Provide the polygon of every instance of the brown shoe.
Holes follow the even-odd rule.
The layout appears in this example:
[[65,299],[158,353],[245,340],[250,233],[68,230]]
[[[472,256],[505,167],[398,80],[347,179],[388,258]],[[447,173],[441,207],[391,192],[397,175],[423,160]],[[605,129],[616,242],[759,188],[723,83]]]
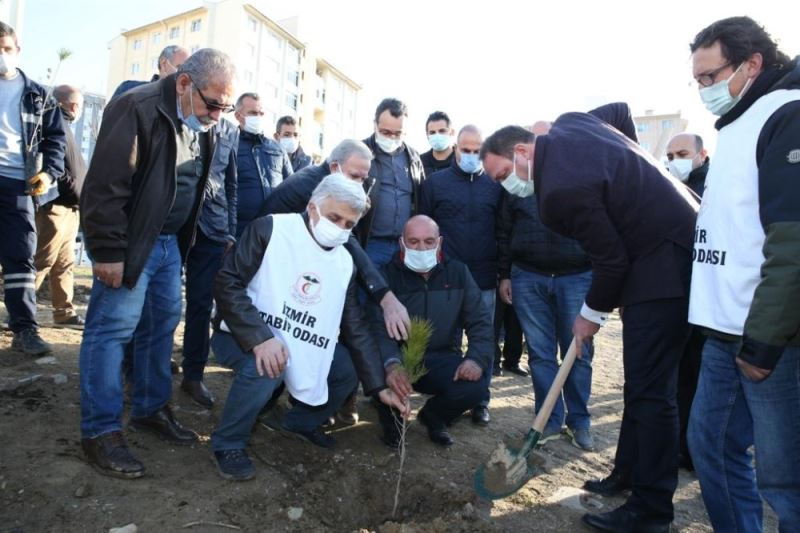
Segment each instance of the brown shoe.
[[135,479],[143,476],[146,471],[144,465],[132,455],[122,432],[117,430],[94,438],[82,438],[81,445],[88,463],[96,470],[103,475],[125,479]]
[[162,439],[176,444],[185,445],[190,445],[196,443],[199,439],[198,435],[193,431],[182,426],[175,418],[170,407],[166,405],[161,409],[146,417],[131,417],[129,424],[130,429],[150,432]]
[[354,425],[358,423],[359,417],[357,407],[357,398],[358,392],[356,391],[346,399],[344,403],[337,412],[337,417],[344,425]]

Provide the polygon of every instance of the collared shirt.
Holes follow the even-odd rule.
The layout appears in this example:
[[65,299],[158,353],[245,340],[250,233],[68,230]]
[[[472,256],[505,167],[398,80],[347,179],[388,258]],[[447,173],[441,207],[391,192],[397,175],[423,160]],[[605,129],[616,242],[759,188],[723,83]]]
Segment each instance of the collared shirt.
[[402,147],[392,154],[388,154],[377,148],[375,155],[380,167],[380,182],[376,207],[370,237],[379,238],[397,238],[402,234],[404,225],[411,216],[413,207],[412,198],[413,188],[410,170],[410,161],[405,149]]

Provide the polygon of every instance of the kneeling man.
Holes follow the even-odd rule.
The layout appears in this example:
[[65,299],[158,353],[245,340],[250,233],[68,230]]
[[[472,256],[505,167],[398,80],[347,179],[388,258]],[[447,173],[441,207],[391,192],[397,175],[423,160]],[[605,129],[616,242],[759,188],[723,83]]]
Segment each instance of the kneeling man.
[[[380,358],[358,302],[353,262],[350,255],[342,246],[366,209],[366,196],[361,186],[338,173],[325,178],[314,190],[306,213],[273,215],[252,221],[226,259],[216,279],[214,293],[219,308],[211,344],[218,362],[234,370],[235,375],[220,422],[212,435],[211,443],[219,473],[226,479],[241,480],[251,479],[255,473],[245,449],[257,417],[277,386],[284,382],[296,402],[281,422],[281,427],[321,446],[332,447],[334,440],[321,432],[320,427],[338,408],[357,385],[357,373],[366,394],[375,395],[383,402],[405,410],[404,404],[386,387]],[[337,344],[340,330],[346,348]]]

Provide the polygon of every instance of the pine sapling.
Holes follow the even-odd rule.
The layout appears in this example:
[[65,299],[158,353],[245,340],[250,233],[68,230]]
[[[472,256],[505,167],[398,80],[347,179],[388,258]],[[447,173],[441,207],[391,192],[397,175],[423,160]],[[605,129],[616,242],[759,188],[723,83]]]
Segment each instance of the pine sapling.
[[[406,373],[409,383],[412,385],[428,372],[424,364],[424,358],[432,332],[432,325],[429,320],[416,317],[412,317],[407,340],[402,349],[402,361],[400,365],[400,370]],[[401,417],[400,422],[395,418],[400,434],[399,447],[400,463],[393,505],[392,516],[396,516],[399,500],[400,489],[406,453],[406,434],[408,425],[406,419]]]

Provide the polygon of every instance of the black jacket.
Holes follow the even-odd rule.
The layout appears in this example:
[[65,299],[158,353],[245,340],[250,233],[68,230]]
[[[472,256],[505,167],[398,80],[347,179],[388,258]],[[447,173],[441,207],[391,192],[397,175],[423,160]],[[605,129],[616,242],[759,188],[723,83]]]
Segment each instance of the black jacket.
[[211,163],[211,168],[205,190],[204,200],[198,224],[200,229],[209,239],[222,244],[235,240],[235,236],[237,232],[237,159],[236,154],[239,135],[239,127],[226,120],[221,120],[218,124],[216,136],[216,150]]
[[432,149],[421,154],[420,159],[423,165],[425,178],[430,178],[434,173],[447,168],[455,161],[455,151],[454,149],[445,160],[440,161],[434,158]]
[[691,171],[685,183],[698,197],[702,198],[705,186],[706,175],[707,175],[710,163],[710,158],[707,157],[701,166]]
[[[445,259],[434,267],[427,280],[421,275],[408,269],[397,254],[383,269],[391,289],[406,308],[410,316],[428,319],[434,327],[426,354],[444,353],[461,355],[462,330],[466,330],[468,341],[467,358],[476,362],[485,372],[489,371],[494,352],[494,333],[490,312],[481,301],[481,294],[466,265],[456,260]],[[373,333],[378,340],[382,360],[385,367],[400,360],[400,344],[388,336],[384,323],[381,309],[373,304],[370,312]]]
[[499,279],[510,279],[512,265],[524,270],[545,275],[565,275],[581,273],[590,270],[592,266],[590,260],[577,241],[562,236],[547,228],[540,219],[536,198],[520,198],[503,191],[497,230],[497,239],[499,254]]
[[298,146],[297,150],[293,154],[289,154],[289,157],[293,172],[297,172],[312,165],[312,158],[304,152],[302,146]]
[[[365,184],[368,189],[371,204],[371,208],[354,230],[361,244],[365,247],[370,235],[374,214],[380,207],[378,200],[380,185],[380,163],[376,157],[372,161],[368,177]],[[412,184],[412,215],[418,212],[419,196],[419,188],[425,176],[419,153],[404,142],[403,146],[409,161]],[[374,155],[378,149],[375,140],[375,133],[363,141],[371,150]]]
[[627,103],[605,105],[589,113],[568,113],[560,116],[553,124],[549,133],[536,138],[533,168],[534,183],[542,221],[554,231],[578,241],[591,259],[593,266],[593,280],[586,297],[586,305],[597,311],[610,311],[616,307],[668,298],[687,297],[695,223],[698,205],[692,193],[660,165],[653,164],[652,159],[636,142],[635,129]]
[[62,110],[62,116],[64,120],[64,130],[66,145],[64,160],[64,174],[58,181],[58,186],[59,196],[51,203],[68,207],[77,207],[79,203],[79,193],[85,179],[87,171],[87,165],[76,142],[70,126],[72,122]]
[[497,288],[497,242],[495,230],[501,196],[503,189],[483,172],[469,174],[463,171],[453,158],[453,163],[447,168],[434,173],[422,183],[420,191],[419,213],[429,216],[438,223],[443,240],[445,253],[450,257],[461,261],[467,265],[479,287],[484,290]]
[[[262,207],[262,215],[267,215],[283,213],[301,213],[305,211],[314,190],[324,178],[330,174],[330,165],[324,161],[321,165],[307,167],[295,173],[273,190]],[[388,291],[388,285],[380,272],[371,261],[355,236],[351,235],[349,241],[344,245],[352,257],[358,271],[361,285],[378,303]]]
[[[264,254],[268,252],[272,231],[272,216],[258,218],[250,223],[232,249],[225,257],[214,283],[214,297],[217,304],[217,314],[214,319],[214,326],[218,331],[222,319],[243,351],[249,352],[257,345],[274,337],[272,331],[264,322],[246,291],[251,280],[262,264]],[[341,321],[340,337],[349,349],[351,357],[366,394],[372,395],[385,388],[385,372],[359,300],[355,282],[356,268],[354,267],[348,288]],[[280,250],[270,250],[269,253],[280,253]]]
[[[177,151],[177,99],[175,74],[156,82],[139,86],[111,100],[105,110],[95,149],[80,198],[81,221],[87,246],[93,259],[99,262],[124,262],[123,284],[131,289],[135,285],[174,203],[177,187],[176,165]],[[193,241],[203,195],[198,194],[189,219],[178,233],[179,249],[184,260]],[[200,142],[204,144],[203,175],[199,186],[205,188],[210,165],[215,149],[216,127],[207,133],[200,134]]]

